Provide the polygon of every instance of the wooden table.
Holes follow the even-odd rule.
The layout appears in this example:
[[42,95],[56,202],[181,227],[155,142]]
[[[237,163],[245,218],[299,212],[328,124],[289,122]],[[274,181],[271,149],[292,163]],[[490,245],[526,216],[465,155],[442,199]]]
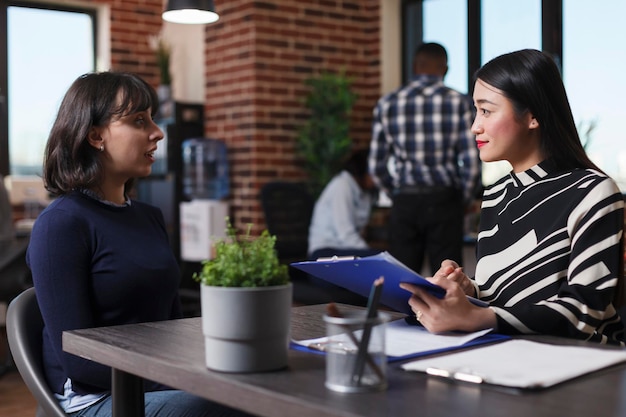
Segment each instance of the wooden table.
[[[64,332],[63,343],[65,351],[111,366],[113,382],[114,416],[143,416],[143,396],[141,392],[141,378],[147,378],[259,416],[278,417],[345,417],[360,416],[393,417],[412,416],[449,417],[453,416],[536,417],[558,416],[581,417],[626,416],[626,364],[587,375],[542,391],[528,392],[445,380],[419,373],[401,371],[396,363],[388,367],[389,387],[385,392],[357,394],[340,394],[324,388],[325,365],[323,356],[290,350],[288,369],[273,372],[246,374],[217,373],[207,370],[204,363],[204,345],[200,317],[179,320]],[[292,336],[295,340],[324,336],[322,317],[325,305],[294,307],[292,318]],[[550,341],[554,338],[534,338]]]

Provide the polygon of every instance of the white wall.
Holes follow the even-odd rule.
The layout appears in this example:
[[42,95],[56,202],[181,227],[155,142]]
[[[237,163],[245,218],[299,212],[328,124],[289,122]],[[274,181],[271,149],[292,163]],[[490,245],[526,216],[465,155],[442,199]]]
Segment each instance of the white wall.
[[401,8],[401,0],[381,0],[381,14],[380,18],[381,34],[380,56],[381,68],[381,94],[387,93],[399,87],[402,81],[400,61],[401,63],[401,49],[402,45],[401,38],[401,18],[400,14]]
[[188,25],[163,22],[163,37],[171,46],[171,58],[170,67],[172,79],[172,95],[175,101],[190,103],[203,103],[205,98],[204,53],[204,37],[206,25]]

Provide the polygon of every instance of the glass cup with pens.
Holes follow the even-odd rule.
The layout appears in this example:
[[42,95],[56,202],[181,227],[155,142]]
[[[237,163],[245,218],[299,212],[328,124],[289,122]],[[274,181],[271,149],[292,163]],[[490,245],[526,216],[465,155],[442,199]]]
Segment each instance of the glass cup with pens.
[[327,332],[327,340],[318,349],[326,351],[326,387],[334,391],[350,393],[378,391],[386,389],[388,384],[386,374],[387,359],[385,351],[385,336],[386,324],[390,318],[388,314],[378,311],[377,307],[382,285],[382,279],[374,283],[366,311],[348,311],[342,314],[333,303],[328,305],[327,312],[324,316]]

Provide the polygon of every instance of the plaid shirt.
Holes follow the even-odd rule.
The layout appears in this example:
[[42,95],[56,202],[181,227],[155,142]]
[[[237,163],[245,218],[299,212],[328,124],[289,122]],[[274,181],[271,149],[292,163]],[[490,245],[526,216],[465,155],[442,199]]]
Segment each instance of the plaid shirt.
[[462,190],[465,202],[470,203],[476,193],[480,174],[480,162],[474,136],[470,131],[474,114],[472,104],[468,97],[444,85],[441,77],[426,75],[418,75],[407,85],[381,98],[373,112],[374,117],[370,150],[369,168],[377,185],[388,193],[404,186],[449,186]]

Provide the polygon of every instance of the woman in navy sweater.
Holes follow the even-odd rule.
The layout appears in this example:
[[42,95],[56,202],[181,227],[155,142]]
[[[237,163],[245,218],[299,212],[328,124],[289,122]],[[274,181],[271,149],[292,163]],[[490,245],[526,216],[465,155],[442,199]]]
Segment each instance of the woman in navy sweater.
[[[430,331],[495,329],[504,334],[547,334],[605,343],[624,345],[624,328],[617,310],[623,301],[623,197],[615,182],[601,171],[586,155],[579,138],[558,68],[547,54],[534,50],[522,50],[495,58],[478,71],[473,96],[477,114],[472,127],[482,162],[505,160],[511,164],[512,172],[484,191],[477,247],[477,264],[474,279],[469,279],[455,262],[445,260],[431,281],[447,289],[443,300],[436,299],[415,286],[402,285],[414,294],[409,302],[418,319]],[[491,308],[479,308],[467,302],[466,294],[488,301]]]
[[[47,190],[57,197],[40,215],[34,224],[26,259],[31,269],[37,297],[45,324],[43,338],[43,362],[48,383],[66,413],[79,416],[111,416],[110,368],[64,352],[62,348],[62,332],[66,330],[181,318],[181,310],[178,293],[180,274],[177,262],[170,248],[162,214],[159,209],[129,198],[127,194],[134,178],[149,176],[158,144],[164,135],[151,118],[157,112],[158,100],[153,88],[137,76],[126,73],[103,72],[83,75],[76,80],[65,95],[50,133],[45,151],[43,178]],[[146,416],[216,416],[239,415],[233,411],[181,391],[171,390],[153,383],[146,383]]]

